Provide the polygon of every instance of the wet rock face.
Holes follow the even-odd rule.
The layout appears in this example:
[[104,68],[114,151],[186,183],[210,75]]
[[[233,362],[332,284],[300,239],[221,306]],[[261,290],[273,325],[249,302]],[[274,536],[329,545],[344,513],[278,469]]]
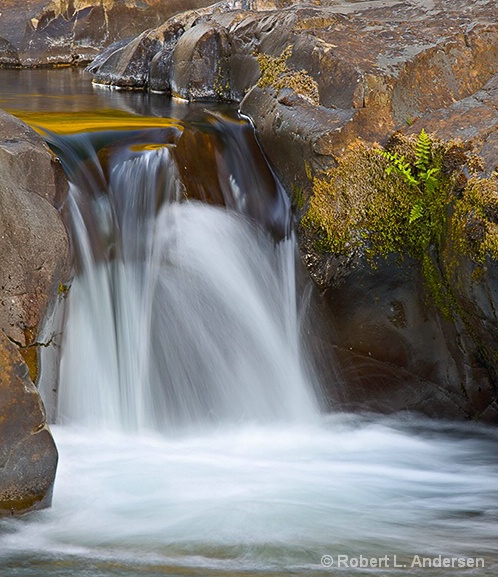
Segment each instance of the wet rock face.
[[36,389],[29,378],[28,369],[15,347],[0,329],[0,510],[0,516],[7,516],[24,513],[28,511],[50,506],[58,456],[56,448],[46,422],[44,409]]
[[0,17],[0,66],[32,66],[70,64],[91,61],[105,45],[120,39],[132,37],[147,29],[157,27],[167,18],[181,11],[201,7],[213,3],[209,0],[171,0],[167,2],[156,0],[137,1],[119,0],[73,0],[58,3],[45,0],[3,0]]
[[47,147],[36,133],[22,122],[5,113],[0,111],[0,171],[2,178],[0,185],[0,260],[2,264],[0,271],[0,330],[23,347],[35,341],[38,328],[49,306],[57,298],[58,286],[68,268],[68,242],[65,228],[58,210],[67,190],[67,184],[58,165]]
[[[40,137],[26,125],[0,110],[0,263],[0,367],[0,515],[13,515],[50,505],[57,462],[57,452],[45,419],[45,412],[37,391],[29,375],[36,379],[37,365],[37,335],[44,316],[57,298],[59,283],[64,280],[67,273],[69,256],[67,235],[58,209],[61,205],[67,191],[67,183],[59,166]],[[29,370],[23,359],[29,363]]]
[[[324,380],[329,406],[355,410],[372,410],[387,413],[400,410],[414,410],[435,418],[470,419],[498,422],[498,383],[482,355],[494,349],[496,315],[489,310],[489,295],[485,296],[489,283],[478,289],[479,297],[473,296],[465,321],[447,318],[428,300],[417,260],[406,259],[401,263],[394,257],[380,262],[375,268],[361,261],[340,284],[327,290],[324,296],[316,296],[309,320],[320,335],[313,345],[318,365],[324,367]],[[476,346],[474,330],[481,332],[481,346]],[[483,335],[485,326],[492,331],[488,338]],[[479,311],[473,310],[478,302]]]

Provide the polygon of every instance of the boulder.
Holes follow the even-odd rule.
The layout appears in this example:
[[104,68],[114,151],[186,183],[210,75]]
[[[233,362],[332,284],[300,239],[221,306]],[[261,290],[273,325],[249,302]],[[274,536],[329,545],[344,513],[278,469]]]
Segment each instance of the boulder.
[[60,166],[43,141],[34,131],[22,122],[0,110],[0,171],[2,175],[0,186],[0,258],[2,265],[0,272],[0,329],[21,347],[27,347],[35,342],[38,330],[50,304],[54,303],[58,293],[59,284],[68,270],[69,254],[67,234],[58,209],[67,191],[67,185]]
[[28,368],[19,354],[16,346],[11,343],[4,333],[0,329],[0,513],[0,517],[13,515],[50,506],[58,457],[57,451],[46,421],[44,409],[37,391],[30,379]]
[[[495,349],[492,343],[496,336],[495,314],[486,309],[487,317],[479,317],[485,306],[472,314],[468,307],[466,319],[478,330],[491,329],[489,337],[482,335],[477,346],[474,332],[460,319],[448,318],[428,299],[419,262],[408,258],[399,263],[399,258],[393,256],[373,266],[360,259],[342,282],[327,289],[323,296],[315,295],[308,321],[311,330],[317,332],[312,341],[312,347],[329,406],[349,410],[363,410],[387,413],[403,410],[417,411],[434,418],[472,419],[498,423],[498,382],[483,355]],[[483,293],[480,303],[491,304]],[[486,284],[477,291],[484,293],[490,287]]]
[[0,111],[0,237],[0,372],[0,515],[18,514],[50,505],[51,497],[57,462],[57,452],[45,419],[45,413],[41,400],[33,383],[38,373],[37,354],[39,345],[38,338],[43,320],[58,297],[60,283],[64,281],[69,267],[68,237],[59,211],[67,191],[67,184],[60,166],[43,141],[34,131],[22,122],[4,112]]
[[103,47],[119,39],[133,37],[149,28],[154,28],[163,23],[165,19],[179,12],[212,4],[212,0],[170,0],[166,1],[152,0],[83,0],[64,2],[50,2],[46,0],[3,0],[0,14],[0,66],[28,66],[67,65],[91,61]]

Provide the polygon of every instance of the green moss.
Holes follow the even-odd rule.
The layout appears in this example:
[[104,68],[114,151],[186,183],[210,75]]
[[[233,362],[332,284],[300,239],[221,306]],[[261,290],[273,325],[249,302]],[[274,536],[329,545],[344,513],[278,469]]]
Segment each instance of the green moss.
[[288,88],[307,99],[313,104],[319,105],[319,96],[318,85],[314,79],[304,70],[294,71],[288,68],[287,61],[292,53],[293,48],[290,44],[282,53],[279,57],[275,57],[262,53],[257,55],[257,60],[260,67],[260,77],[257,84],[261,89],[270,86],[274,88],[278,91],[284,88]]
[[347,256],[364,255],[374,267],[378,258],[394,253],[402,258],[406,255],[419,261],[428,292],[437,306],[447,315],[456,307],[449,281],[449,266],[441,264],[449,254],[446,246],[452,246],[452,259],[456,262],[458,255],[467,255],[476,262],[483,262],[487,258],[498,259],[498,200],[497,179],[470,179],[466,185],[461,183],[462,167],[468,160],[464,147],[460,143],[439,141],[423,133],[417,136],[394,135],[385,150],[378,147],[369,148],[358,142],[352,144],[344,156],[338,160],[338,166],[319,177],[313,178],[313,191],[308,210],[301,223],[314,237],[316,250]]
[[455,201],[454,213],[451,223],[451,233],[455,249],[459,252],[468,256],[476,263],[483,264],[488,257],[494,260],[498,260],[498,178],[494,176],[488,179],[474,177],[469,180],[463,190],[460,198]]
[[304,209],[306,202],[306,196],[305,192],[302,187],[293,184],[292,189],[292,205],[298,212]]

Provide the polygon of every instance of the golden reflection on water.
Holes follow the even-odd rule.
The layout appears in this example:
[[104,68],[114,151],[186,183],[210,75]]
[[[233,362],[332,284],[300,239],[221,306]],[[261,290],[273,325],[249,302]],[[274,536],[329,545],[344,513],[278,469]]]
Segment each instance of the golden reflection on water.
[[142,116],[120,110],[104,109],[89,111],[70,112],[48,111],[35,112],[23,110],[7,109],[6,111],[30,125],[34,130],[43,135],[47,131],[63,135],[77,134],[83,132],[91,132],[111,130],[138,130],[148,128],[175,128],[182,131],[182,125],[174,119],[151,116]]

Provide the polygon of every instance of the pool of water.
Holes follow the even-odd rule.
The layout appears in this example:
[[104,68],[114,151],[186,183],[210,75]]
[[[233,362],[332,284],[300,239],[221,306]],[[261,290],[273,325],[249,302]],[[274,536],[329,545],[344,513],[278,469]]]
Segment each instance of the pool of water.
[[291,426],[249,425],[217,428],[169,437],[153,434],[129,435],[57,426],[53,430],[61,456],[52,509],[1,521],[0,573],[11,576],[86,575],[108,577],[116,575],[156,576],[315,575],[468,575],[491,576],[498,572],[497,528],[498,524],[498,431],[474,425],[437,424],[408,415],[386,419],[342,415],[323,417],[317,422]]

